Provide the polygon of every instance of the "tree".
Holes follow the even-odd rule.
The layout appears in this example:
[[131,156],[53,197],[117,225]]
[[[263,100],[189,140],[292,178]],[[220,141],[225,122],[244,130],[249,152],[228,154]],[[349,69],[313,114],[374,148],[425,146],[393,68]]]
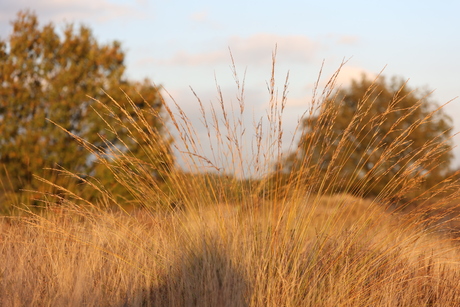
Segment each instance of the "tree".
[[[141,159],[145,152],[142,139],[137,140],[128,134],[125,127],[121,127],[117,133],[108,133],[106,125],[121,125],[117,120],[124,122],[141,115],[147,125],[142,129],[154,131],[160,136],[163,131],[163,124],[156,115],[162,112],[162,103],[158,88],[154,87],[148,79],[143,82],[131,82],[125,78],[124,53],[118,41],[107,44],[98,43],[87,26],[81,26],[77,29],[71,24],[67,25],[60,34],[52,23],[40,27],[36,15],[29,12],[19,12],[16,20],[12,22],[13,30],[7,40],[0,40],[0,165],[7,170],[8,177],[1,178],[14,194],[21,189],[38,189],[38,182],[32,179],[34,174],[42,176],[58,176],[54,173],[42,169],[60,167],[84,174],[95,174],[97,166],[90,153],[74,140],[72,135],[80,137],[92,143],[103,150],[111,145],[128,148],[132,155]],[[109,110],[103,106],[113,104],[106,93],[121,104],[125,102],[126,108],[114,107]],[[168,148],[163,154],[163,163],[172,164]],[[104,102],[98,104],[94,99]],[[130,96],[128,104],[126,96]]]
[[313,190],[332,193],[340,192],[355,193],[362,195],[388,195],[393,194],[402,197],[412,189],[421,184],[426,190],[438,183],[448,171],[452,158],[450,133],[453,121],[429,98],[429,93],[411,89],[403,80],[394,78],[389,82],[383,77],[371,80],[363,76],[361,80],[354,80],[348,88],[327,91],[323,101],[318,109],[302,122],[303,131],[297,151],[285,161],[284,169],[290,173],[292,178],[298,173],[303,183],[311,186]]

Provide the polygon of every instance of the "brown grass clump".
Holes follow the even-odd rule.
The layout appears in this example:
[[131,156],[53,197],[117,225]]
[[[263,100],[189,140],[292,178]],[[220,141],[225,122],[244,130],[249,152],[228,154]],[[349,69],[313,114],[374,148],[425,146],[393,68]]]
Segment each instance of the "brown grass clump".
[[[166,106],[178,145],[177,150],[188,163],[188,170],[170,170],[167,180],[160,184],[151,178],[145,167],[150,161],[137,161],[126,151],[116,147],[108,154],[77,138],[107,168],[135,199],[132,211],[95,179],[84,180],[88,187],[100,192],[98,202],[90,202],[71,189],[59,186],[60,194],[44,203],[47,210],[39,214],[30,211],[21,218],[3,218],[0,225],[0,305],[5,306],[363,306],[460,306],[459,265],[460,255],[456,241],[446,228],[454,217],[445,205],[457,202],[458,195],[445,192],[458,190],[458,183],[452,180],[439,185],[444,198],[424,197],[418,210],[402,214],[391,200],[400,192],[390,188],[376,199],[364,199],[351,192],[331,195],[318,188],[324,180],[316,173],[294,173],[287,181],[285,175],[272,172],[272,166],[283,162],[282,139],[282,115],[286,102],[287,88],[277,97],[274,72],[269,83],[269,105],[266,119],[255,122],[253,144],[250,159],[245,144],[249,128],[245,123],[244,81],[240,81],[233,65],[238,92],[236,105],[228,104],[220,91],[218,105],[208,108],[198,99],[212,154],[207,156],[188,116],[177,106]],[[141,116],[122,122],[133,124],[127,130],[137,129],[144,139],[151,139],[145,152],[156,156],[164,144],[156,143],[155,131],[146,129]],[[410,173],[401,175],[407,186],[416,187],[419,178]],[[316,102],[333,93],[335,75]],[[298,180],[302,175],[317,181],[305,186]],[[62,169],[63,175],[74,176]],[[326,108],[322,112],[335,112]],[[213,170],[204,174],[203,169]]]

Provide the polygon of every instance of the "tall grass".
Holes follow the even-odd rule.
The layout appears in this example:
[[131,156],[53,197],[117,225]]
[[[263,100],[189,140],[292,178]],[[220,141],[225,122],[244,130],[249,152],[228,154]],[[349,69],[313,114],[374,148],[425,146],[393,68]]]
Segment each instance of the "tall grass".
[[[397,196],[417,188],[426,173],[419,173],[414,169],[401,173],[375,199],[362,199],[363,191],[355,184],[376,175],[374,171],[350,184],[346,193],[330,194],[339,179],[336,172],[343,162],[335,159],[325,175],[312,165],[309,152],[304,153],[304,163],[293,173],[274,172],[274,166],[284,162],[283,144],[283,114],[287,100],[287,78],[279,94],[275,80],[275,55],[272,74],[268,83],[269,101],[266,118],[248,125],[244,120],[248,108],[244,95],[244,80],[240,80],[233,64],[237,94],[236,102],[227,101],[218,87],[218,102],[208,107],[196,96],[209,142],[200,139],[188,116],[177,103],[165,104],[166,114],[155,114],[170,127],[169,133],[176,138],[176,153],[181,154],[187,169],[164,169],[157,157],[168,157],[168,145],[144,122],[142,111],[124,113],[117,126],[106,127],[114,134],[121,129],[141,139],[147,158],[141,161],[130,154],[129,149],[110,146],[108,153],[75,136],[76,141],[87,148],[131,196],[130,208],[96,178],[83,178],[61,169],[62,175],[76,178],[101,195],[96,202],[81,197],[77,189],[55,186],[60,192],[43,202],[47,209],[42,215],[31,212],[23,218],[2,218],[0,241],[0,304],[6,306],[42,305],[65,306],[400,306],[459,306],[460,299],[458,246],[452,233],[446,228],[452,221],[453,204],[458,200],[458,183],[451,178],[417,200],[421,207],[406,214],[398,213],[392,201]],[[339,69],[320,92],[318,88],[306,115],[319,114],[327,124],[337,116],[333,107],[323,103],[333,97]],[[444,148],[435,138],[426,144],[433,149],[415,157],[414,165],[428,159],[436,166],[436,158]],[[382,156],[380,168],[407,139],[408,134],[403,132]],[[109,116],[111,108],[135,108],[128,96],[125,103],[113,101],[111,105],[104,105]],[[350,122],[349,131],[353,130],[363,113],[357,112]],[[325,146],[312,134],[310,148]],[[348,152],[352,150],[345,142],[338,150]],[[248,152],[246,135],[254,135]],[[326,123],[317,129],[329,129]]]

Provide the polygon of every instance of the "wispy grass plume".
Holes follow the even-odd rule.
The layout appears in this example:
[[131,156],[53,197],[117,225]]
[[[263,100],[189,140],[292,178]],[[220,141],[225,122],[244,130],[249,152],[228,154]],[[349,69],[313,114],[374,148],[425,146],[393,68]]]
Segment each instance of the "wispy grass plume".
[[[129,149],[111,145],[108,139],[100,136],[110,150],[103,150],[74,135],[75,140],[91,152],[102,168],[110,173],[126,195],[117,195],[95,174],[85,177],[61,169],[61,174],[76,178],[84,188],[96,191],[97,197],[85,198],[84,189],[60,186],[56,201],[49,199],[43,203],[49,210],[39,214],[31,212],[24,218],[3,218],[0,225],[0,304],[6,306],[43,305],[66,306],[448,306],[460,305],[459,264],[460,255],[452,228],[456,222],[459,186],[454,174],[428,191],[406,199],[410,192],[419,187],[427,173],[418,171],[417,165],[436,167],[439,156],[449,148],[437,137],[427,140],[423,147],[411,153],[411,159],[376,196],[364,198],[379,179],[392,170],[395,160],[410,140],[410,131],[425,124],[435,112],[402,130],[397,126],[405,117],[401,117],[392,123],[395,133],[390,146],[372,135],[364,135],[363,125],[372,127],[371,131],[388,122],[394,109],[410,116],[420,105],[400,109],[397,96],[382,114],[368,118],[374,87],[369,88],[341,136],[335,136],[331,128],[340,115],[332,101],[340,99],[335,88],[340,68],[321,90],[318,80],[311,103],[305,113],[305,120],[318,119],[315,127],[298,148],[290,161],[283,149],[283,115],[288,99],[288,74],[278,93],[275,51],[268,89],[269,101],[265,118],[246,123],[249,102],[245,100],[244,78],[240,80],[232,57],[232,71],[236,85],[236,102],[227,99],[217,86],[218,101],[208,107],[194,91],[209,142],[201,141],[189,115],[173,100],[172,104],[164,103],[166,114],[153,114],[170,128],[168,138],[160,138],[156,129],[152,128],[127,97],[127,104],[115,101],[103,105],[102,118],[116,114],[111,108],[125,110],[115,126],[107,123],[108,132],[115,135],[122,130],[139,143],[145,154],[142,159],[136,158]],[[356,145],[348,141],[351,134],[367,142],[358,145],[379,149],[379,156],[365,173],[364,166],[375,155],[371,153],[356,162],[355,171],[343,180],[341,173]],[[182,168],[174,166],[168,146],[174,137],[176,150],[189,164]],[[420,206],[413,210],[396,210],[416,203]],[[288,163],[296,164],[289,173],[285,171]],[[321,167],[326,158],[330,161],[325,169]],[[404,202],[394,203],[404,196]]]

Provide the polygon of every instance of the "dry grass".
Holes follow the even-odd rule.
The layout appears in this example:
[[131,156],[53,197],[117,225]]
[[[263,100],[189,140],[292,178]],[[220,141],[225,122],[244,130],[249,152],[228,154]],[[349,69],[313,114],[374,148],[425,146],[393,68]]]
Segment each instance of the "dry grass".
[[[146,144],[146,152],[151,154],[152,161],[139,161],[121,149],[112,147],[110,156],[78,138],[80,143],[93,153],[134,197],[139,209],[127,211],[121,202],[95,180],[87,179],[86,184],[102,194],[98,203],[88,202],[72,190],[60,186],[59,203],[44,202],[48,210],[41,214],[30,212],[22,218],[3,218],[0,225],[0,305],[5,306],[460,306],[459,265],[460,253],[454,239],[444,233],[446,217],[432,212],[457,199],[455,193],[434,202],[429,196],[424,198],[425,207],[404,215],[395,212],[394,207],[387,206],[399,192],[390,187],[375,199],[364,199],[350,194],[325,195],[327,188],[321,189],[325,182],[313,168],[303,169],[292,175],[287,185],[271,173],[272,165],[283,160],[282,143],[282,115],[286,101],[286,88],[278,98],[274,73],[269,84],[270,103],[266,121],[255,121],[251,160],[247,158],[243,144],[247,126],[244,122],[244,81],[240,82],[233,66],[238,92],[236,105],[229,104],[220,93],[218,105],[208,109],[198,100],[210,141],[214,145],[212,157],[206,156],[187,115],[177,106],[166,106],[179,144],[177,151],[190,159],[188,174],[178,170],[170,173],[166,185],[160,185],[145,171],[159,152],[165,152],[165,146],[152,130],[144,128],[141,113],[127,121],[121,121],[129,131],[137,131]],[[331,118],[334,110],[320,105],[321,100],[333,94],[334,77],[317,97],[310,110],[322,110],[323,116]],[[421,178],[405,172],[395,179],[394,186],[405,181],[405,187],[416,187]],[[439,155],[439,147],[433,146],[434,150],[417,159],[429,159]],[[456,189],[459,185],[454,181],[439,186],[443,191]],[[303,186],[298,178],[309,177],[311,185]],[[196,175],[204,168],[214,169],[214,173]],[[249,173],[257,179],[241,180]],[[323,146],[312,139],[311,146]],[[335,178],[332,168],[326,175]],[[397,142],[404,143],[404,135]],[[391,149],[385,154],[391,156]]]
[[[452,242],[424,232],[418,227],[409,227],[396,217],[375,208],[371,202],[343,195],[323,198],[309,221],[301,215],[278,217],[279,225],[270,224],[270,212],[263,212],[257,220],[224,205],[185,213],[178,211],[166,214],[159,213],[151,215],[141,210],[130,216],[119,213],[103,213],[66,210],[43,217],[38,216],[28,219],[7,219],[2,222],[0,292],[1,306],[40,306],[44,305],[67,306],[333,306],[423,306],[427,305],[458,306],[460,299],[458,260],[458,247]],[[289,213],[305,212],[307,201],[290,204]],[[342,202],[346,209],[336,214],[333,204]],[[332,216],[335,221],[327,233],[322,230]]]

